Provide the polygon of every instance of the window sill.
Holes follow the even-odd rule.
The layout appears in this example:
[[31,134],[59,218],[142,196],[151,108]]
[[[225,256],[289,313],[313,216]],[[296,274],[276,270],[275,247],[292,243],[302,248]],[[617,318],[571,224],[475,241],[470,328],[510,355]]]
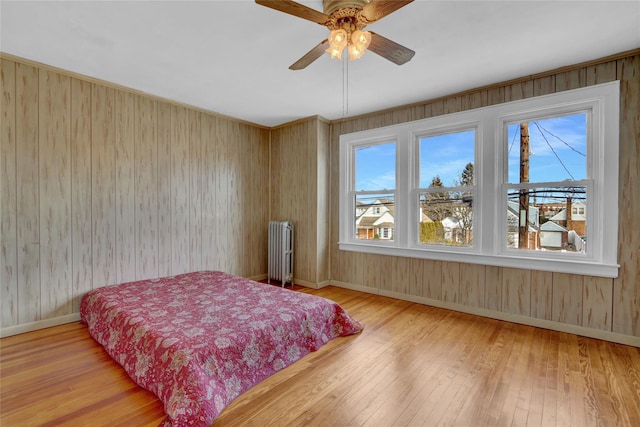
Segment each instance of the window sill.
[[494,255],[479,254],[474,252],[457,250],[455,252],[443,250],[427,250],[392,247],[388,245],[351,243],[338,243],[339,250],[374,254],[456,262],[484,265],[534,270],[612,278],[617,278],[619,271],[619,264],[608,264],[592,260],[580,259],[566,259],[562,260],[539,257],[535,257],[535,253],[528,252],[526,256],[514,256],[510,254]]

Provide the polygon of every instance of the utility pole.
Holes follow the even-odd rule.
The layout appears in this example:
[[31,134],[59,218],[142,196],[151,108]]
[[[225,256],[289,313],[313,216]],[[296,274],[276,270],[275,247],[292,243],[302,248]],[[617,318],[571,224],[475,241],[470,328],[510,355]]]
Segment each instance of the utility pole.
[[[528,248],[529,245],[528,238],[529,206],[529,190],[520,188],[519,207],[520,214],[519,223],[519,233],[518,248],[523,249]],[[528,122],[524,122],[520,124],[520,183],[529,183],[529,155],[530,151]]]

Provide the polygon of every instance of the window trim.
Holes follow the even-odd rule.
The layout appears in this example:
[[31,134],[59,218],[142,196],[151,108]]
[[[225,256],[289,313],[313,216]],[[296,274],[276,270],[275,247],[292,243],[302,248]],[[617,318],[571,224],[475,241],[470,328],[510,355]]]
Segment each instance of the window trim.
[[[608,83],[535,97],[379,128],[341,135],[339,159],[339,246],[340,250],[458,262],[617,278],[619,269],[617,261],[618,227],[619,99],[620,95],[619,80]],[[589,200],[586,213],[588,219],[589,252],[585,254],[577,253],[563,253],[561,257],[553,252],[518,250],[507,248],[506,238],[506,211],[500,207],[505,206],[507,195],[505,189],[509,186],[505,161],[505,145],[501,143],[506,123],[580,112],[588,110],[588,138],[587,179],[579,182],[586,183]],[[436,247],[419,242],[416,205],[419,191],[418,158],[419,137],[448,132],[463,131],[475,128],[476,138],[474,166],[475,177],[474,194],[474,239],[471,247]],[[348,200],[354,185],[353,146],[370,145],[383,142],[396,142],[395,226],[393,243],[381,241],[358,241],[348,233],[355,225],[349,225],[356,210]],[[533,183],[539,188],[546,183]],[[615,211],[606,216],[607,210]]]

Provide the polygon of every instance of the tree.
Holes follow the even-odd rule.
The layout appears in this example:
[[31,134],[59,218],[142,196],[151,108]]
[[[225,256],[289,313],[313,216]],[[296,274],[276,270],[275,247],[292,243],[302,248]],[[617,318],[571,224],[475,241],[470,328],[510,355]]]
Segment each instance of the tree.
[[[463,234],[464,243],[467,244],[471,243],[473,239],[472,235],[473,225],[473,194],[470,190],[462,189],[455,192],[454,197],[455,201],[453,209],[457,218],[459,218]],[[474,168],[473,164],[469,162],[462,171],[460,175],[460,179],[456,181],[456,186],[461,187],[470,187],[474,185]]]
[[469,162],[462,171],[461,176],[460,184],[463,186],[472,186],[474,183],[474,168],[473,163]]
[[[452,214],[450,197],[449,192],[429,192],[425,194],[422,203],[422,207],[424,212],[429,218],[435,222],[441,221]],[[432,178],[429,188],[441,188],[444,186],[438,174]]]

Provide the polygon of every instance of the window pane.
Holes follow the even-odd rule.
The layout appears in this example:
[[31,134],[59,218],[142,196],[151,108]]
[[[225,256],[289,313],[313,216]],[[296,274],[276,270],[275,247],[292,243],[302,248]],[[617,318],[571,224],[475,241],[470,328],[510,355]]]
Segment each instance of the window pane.
[[586,187],[556,187],[552,188],[541,188],[514,190],[510,190],[508,195],[507,218],[507,244],[508,248],[533,250],[564,251],[586,253],[587,231],[587,194]]
[[473,164],[474,160],[475,130],[466,131],[420,138],[420,188],[425,188],[433,186],[455,187],[465,185],[473,185],[474,181]]
[[395,210],[393,194],[368,194],[366,195],[357,195],[355,199],[356,206],[355,231],[355,238],[365,240],[382,240],[393,241],[394,237],[394,216]]
[[396,189],[396,143],[386,143],[367,146],[363,146],[355,148],[355,161],[356,191],[370,191]]
[[472,246],[473,238],[473,199],[472,192],[463,192],[446,191],[442,192],[426,192],[420,193],[420,216],[419,239],[420,243],[453,246]]
[[569,180],[581,180],[587,178],[586,146],[587,136],[587,116],[585,112],[580,114],[569,115],[508,125],[508,177],[509,183],[533,182],[555,182]]

